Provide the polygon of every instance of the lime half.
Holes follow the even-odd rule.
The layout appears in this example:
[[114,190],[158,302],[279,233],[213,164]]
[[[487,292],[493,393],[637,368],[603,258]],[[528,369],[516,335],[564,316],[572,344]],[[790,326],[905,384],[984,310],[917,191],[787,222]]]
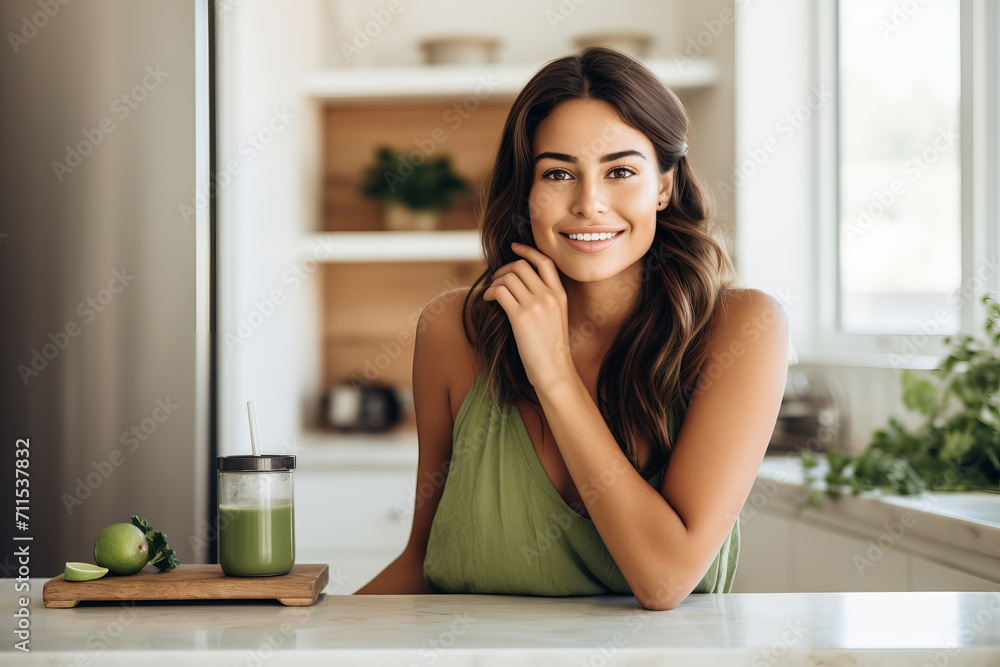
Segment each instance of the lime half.
[[67,562],[65,566],[64,577],[65,581],[87,581],[97,579],[102,577],[109,572],[108,568],[100,567],[92,564],[80,562]]

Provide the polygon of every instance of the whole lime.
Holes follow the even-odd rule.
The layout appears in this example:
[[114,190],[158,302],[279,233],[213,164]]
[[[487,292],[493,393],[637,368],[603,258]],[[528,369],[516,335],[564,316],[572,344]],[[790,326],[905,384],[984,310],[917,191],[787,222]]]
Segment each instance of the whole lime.
[[98,536],[94,546],[94,555],[95,561],[99,566],[108,568],[111,572],[121,575],[128,575],[136,573],[146,565],[149,555],[149,548],[146,536],[139,528],[130,523],[116,523],[102,530]]

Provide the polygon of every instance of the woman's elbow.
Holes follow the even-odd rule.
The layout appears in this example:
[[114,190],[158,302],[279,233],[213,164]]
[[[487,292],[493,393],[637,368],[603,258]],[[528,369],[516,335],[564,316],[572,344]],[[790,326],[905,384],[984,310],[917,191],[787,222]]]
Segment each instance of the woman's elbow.
[[659,579],[651,585],[636,587],[633,591],[638,602],[644,609],[656,611],[665,611],[675,609],[692,591],[695,586],[679,582],[677,577],[665,577]]

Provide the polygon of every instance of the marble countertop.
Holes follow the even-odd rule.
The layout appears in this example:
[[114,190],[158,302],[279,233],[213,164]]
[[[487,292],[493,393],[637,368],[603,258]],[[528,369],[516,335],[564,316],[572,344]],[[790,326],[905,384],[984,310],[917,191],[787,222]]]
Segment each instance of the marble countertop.
[[[904,527],[909,541],[915,548],[935,554],[940,546],[963,550],[978,559],[979,576],[995,580],[1000,554],[1000,494],[986,493],[926,493],[910,496],[902,496],[875,491],[863,492],[856,496],[846,493],[834,500],[824,497],[823,509],[806,507],[799,513],[807,520],[853,530],[868,530],[876,537],[888,531],[897,522]],[[762,462],[752,491],[744,505],[744,513],[759,508],[780,507],[787,511],[794,511],[806,501],[810,490],[804,483],[802,469],[797,455],[768,455]],[[826,471],[826,459],[820,459],[812,488],[822,490],[826,485],[821,481]]]
[[[1000,665],[1000,592],[793,593],[692,595],[672,611],[646,611],[630,596],[563,598],[475,595],[322,596],[312,607],[284,607],[277,603],[84,603],[72,609],[46,609],[40,600],[44,579],[31,579],[28,593],[15,593],[8,578],[0,605],[4,642],[0,650],[0,663],[31,665],[247,665],[394,665],[601,666],[609,664],[745,665],[908,665]],[[17,596],[28,595],[29,654],[16,650]]]

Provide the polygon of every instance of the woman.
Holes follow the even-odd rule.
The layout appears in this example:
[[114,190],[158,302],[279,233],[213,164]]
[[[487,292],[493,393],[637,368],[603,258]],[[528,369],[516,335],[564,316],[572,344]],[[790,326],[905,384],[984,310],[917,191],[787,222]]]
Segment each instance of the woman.
[[443,293],[424,308],[417,326],[413,375],[420,452],[413,528],[405,551],[358,594],[452,592],[551,595],[633,594],[645,609],[672,609],[692,592],[730,592],[739,549],[739,512],[751,488],[771,434],[783,392],[788,351],[788,319],[778,302],[759,290],[734,288],[735,272],[711,225],[706,196],[687,160],[687,116],[678,98],[639,62],[611,49],[592,48],[544,65],[516,98],[503,129],[483,212],[482,239],[488,269],[470,288]]

